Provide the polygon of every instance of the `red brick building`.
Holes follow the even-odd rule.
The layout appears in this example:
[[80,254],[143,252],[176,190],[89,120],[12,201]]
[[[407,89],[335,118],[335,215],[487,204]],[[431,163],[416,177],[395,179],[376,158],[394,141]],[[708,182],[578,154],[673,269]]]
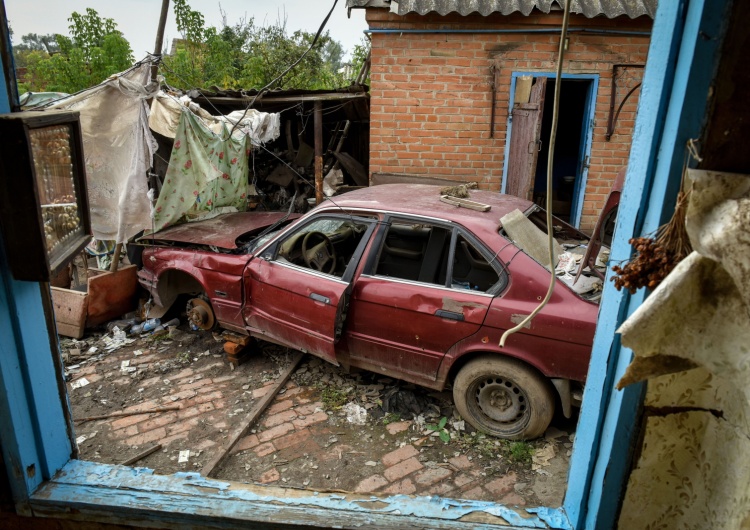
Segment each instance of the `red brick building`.
[[[372,41],[371,93],[370,182],[427,177],[480,183],[480,188],[508,192],[537,201],[543,200],[557,52],[563,13],[556,0],[346,0],[349,8],[365,8]],[[617,171],[627,163],[643,67],[645,63],[656,0],[599,0],[587,2],[573,0],[561,90],[561,104],[554,167],[554,212],[583,229],[591,231]]]

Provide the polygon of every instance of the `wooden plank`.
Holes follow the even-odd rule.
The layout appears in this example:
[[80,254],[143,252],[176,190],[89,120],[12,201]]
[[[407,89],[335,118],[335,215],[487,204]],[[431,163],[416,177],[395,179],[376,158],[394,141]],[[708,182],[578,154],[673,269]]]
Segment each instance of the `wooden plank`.
[[62,335],[79,339],[83,336],[88,306],[88,294],[85,292],[55,287],[51,287],[51,293],[58,333]]
[[490,210],[492,206],[467,199],[454,197],[450,197],[446,195],[442,195],[440,198],[440,201],[454,206],[461,207],[478,211],[485,212]]
[[133,265],[128,265],[114,272],[95,270],[96,274],[89,274],[88,287],[89,296],[86,326],[92,327],[122,315],[135,308],[137,281],[137,267]]
[[340,162],[344,169],[352,178],[358,186],[367,186],[369,185],[367,172],[363,165],[348,153],[344,152],[334,152],[333,155]]
[[530,95],[533,82],[533,76],[521,76],[516,79],[516,83],[514,99],[514,105],[525,104],[529,102]]
[[302,352],[297,352],[291,363],[279,377],[274,385],[251,410],[244,419],[210,461],[201,470],[203,476],[209,477],[226,457],[232,448],[247,432],[254,423],[263,413],[289,379],[304,355]]
[[107,414],[74,419],[74,422],[83,422],[90,421],[113,418],[114,417],[121,417],[144,414],[158,413],[176,410],[180,410],[182,405],[170,405],[172,406],[159,407],[147,410],[129,411],[120,411]]
[[162,448],[162,444],[157,444],[153,446],[124,461],[121,465],[125,466],[129,466],[137,462],[155,452]]

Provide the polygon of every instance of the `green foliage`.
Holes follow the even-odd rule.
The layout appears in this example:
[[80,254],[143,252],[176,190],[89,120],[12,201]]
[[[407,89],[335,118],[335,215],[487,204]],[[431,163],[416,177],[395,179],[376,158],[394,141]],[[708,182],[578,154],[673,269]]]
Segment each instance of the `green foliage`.
[[341,408],[348,400],[348,394],[343,390],[330,386],[324,386],[321,391],[321,400],[325,406],[326,409],[331,410],[335,410]]
[[[370,53],[371,46],[370,45],[370,41],[364,37],[362,37],[360,43],[354,46],[352,53],[352,59],[353,77],[357,76]],[[370,85],[370,75],[369,71],[363,84]]]
[[439,438],[445,443],[447,443],[451,440],[450,435],[446,428],[447,421],[447,417],[442,417],[437,425],[425,425],[426,429],[434,431],[439,433]]
[[392,423],[400,421],[401,417],[399,413],[394,413],[388,412],[390,413],[386,413],[382,419],[382,424],[384,425],[388,425]]
[[522,441],[509,443],[509,459],[514,462],[528,464],[526,463],[531,463],[534,450],[532,446],[528,442]]
[[[225,16],[221,28],[206,27],[204,17],[191,9],[185,0],[175,0],[174,8],[177,25],[182,37],[176,46],[175,54],[164,57],[164,75],[170,85],[184,89],[215,86],[224,89],[260,88],[269,84],[304,54],[314,40],[315,34],[303,31],[288,32],[285,20],[272,25],[256,26],[253,19],[243,19],[234,25],[228,25]],[[275,82],[271,88],[292,88],[309,89],[334,88],[348,83],[338,72],[344,55],[342,45],[331,38],[326,31],[318,40],[314,48],[306,54],[297,66]]]
[[529,465],[532,461],[532,457],[535,449],[533,444],[525,441],[512,441],[493,438],[478,432],[470,434],[464,434],[459,437],[459,445],[464,448],[468,449],[470,448],[477,452],[484,458],[491,461],[498,461],[504,459],[513,464],[519,464],[525,467]]
[[87,8],[85,14],[73,12],[69,20],[70,37],[59,35],[38,36],[30,33],[22,38],[24,44],[17,46],[17,57],[21,57],[23,65],[27,68],[27,83],[18,87],[36,91],[55,91],[72,93],[96,85],[111,75],[129,68],[133,61],[132,53],[129,43],[117,29],[114,20],[108,18],[102,19],[94,9]]

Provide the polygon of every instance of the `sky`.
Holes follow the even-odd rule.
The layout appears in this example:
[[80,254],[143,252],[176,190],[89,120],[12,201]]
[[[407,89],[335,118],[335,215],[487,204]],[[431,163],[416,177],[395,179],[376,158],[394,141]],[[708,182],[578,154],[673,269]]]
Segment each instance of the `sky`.
[[[102,18],[112,18],[130,43],[136,61],[153,51],[162,0],[4,0],[7,14],[14,34],[14,42],[20,42],[20,36],[30,33],[44,34],[57,33],[68,35],[69,18],[72,12],[84,13],[87,6],[95,9]],[[273,24],[286,16],[289,33],[299,29],[315,33],[333,4],[333,0],[187,0],[190,7],[204,15],[207,26],[221,27],[222,21],[220,9],[226,13],[228,25],[232,25],[244,17],[254,18],[256,25]],[[339,41],[348,53],[359,43],[367,26],[362,9],[351,10],[351,18],[347,18],[346,0],[339,0],[326,28],[334,39]],[[172,38],[179,38],[171,3],[165,31],[165,45],[170,46]]]

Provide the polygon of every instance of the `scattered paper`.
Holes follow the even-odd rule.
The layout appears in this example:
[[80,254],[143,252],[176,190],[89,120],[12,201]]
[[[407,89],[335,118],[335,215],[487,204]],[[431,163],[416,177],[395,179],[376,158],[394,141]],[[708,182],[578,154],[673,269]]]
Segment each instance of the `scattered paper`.
[[91,383],[84,377],[81,378],[71,383],[71,389],[74,390],[88,385]]
[[141,350],[134,350],[132,355],[139,356],[143,354],[143,351]]
[[550,465],[550,460],[556,456],[555,444],[549,444],[544,447],[535,451],[532,457],[532,470],[544,474],[547,472],[543,472],[542,468]]
[[125,370],[126,368],[130,366],[130,360],[124,360],[122,361],[121,362],[121,370]]
[[190,454],[190,450],[182,450],[179,452],[178,463],[185,463],[189,461]]
[[357,425],[364,425],[367,421],[367,412],[365,408],[355,403],[351,402],[344,405],[343,410],[345,412],[347,421],[350,423]]

